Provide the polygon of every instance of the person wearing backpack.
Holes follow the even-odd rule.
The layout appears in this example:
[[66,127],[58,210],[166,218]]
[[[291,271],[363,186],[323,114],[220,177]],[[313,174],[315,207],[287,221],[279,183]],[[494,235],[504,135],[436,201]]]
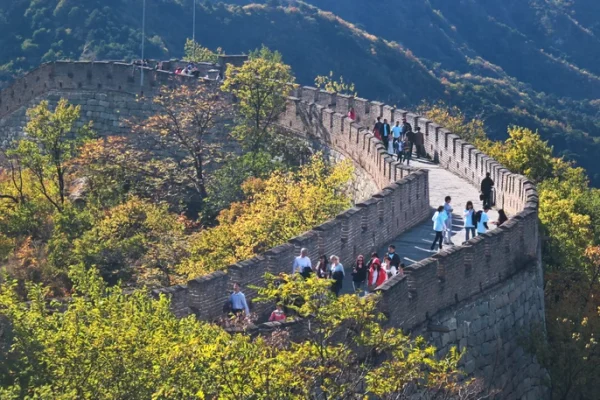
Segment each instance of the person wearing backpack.
[[478,236],[479,235],[486,233],[489,228],[488,225],[489,219],[489,215],[488,217],[487,213],[490,209],[490,207],[486,205],[482,212],[481,210],[476,213],[476,218],[475,218],[477,229]]
[[470,237],[476,237],[476,223],[474,220],[475,213],[472,201],[467,201],[465,209],[463,213],[464,219],[464,227],[466,232],[466,236],[465,241],[469,241]]

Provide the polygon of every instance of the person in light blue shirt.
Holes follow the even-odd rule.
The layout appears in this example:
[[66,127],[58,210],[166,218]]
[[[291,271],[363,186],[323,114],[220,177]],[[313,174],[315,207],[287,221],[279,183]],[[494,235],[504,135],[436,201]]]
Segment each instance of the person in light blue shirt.
[[342,288],[343,280],[345,276],[344,266],[339,262],[339,257],[335,255],[330,256],[331,270],[331,277],[334,281],[332,285],[332,290],[338,297]]
[[442,248],[443,240],[443,232],[445,231],[446,227],[447,214],[444,209],[444,206],[439,206],[436,212],[432,218],[433,224],[433,228],[435,232],[435,238],[431,246],[432,252],[435,248],[435,244],[439,242],[439,250],[443,249]]
[[475,232],[476,228],[473,220],[475,212],[472,201],[467,201],[465,209],[463,213],[464,219],[464,226],[466,233],[466,237],[465,241],[468,241],[470,237],[475,237],[476,233]]
[[236,282],[233,287],[234,291],[230,296],[229,300],[231,304],[232,312],[237,315],[241,314],[244,311],[247,317],[250,313],[249,308],[244,294],[240,290],[240,285]]
[[454,245],[451,238],[452,234],[452,215],[453,209],[450,203],[451,203],[451,199],[450,195],[445,197],[444,209],[447,215],[446,223],[445,238],[445,244],[452,245]]

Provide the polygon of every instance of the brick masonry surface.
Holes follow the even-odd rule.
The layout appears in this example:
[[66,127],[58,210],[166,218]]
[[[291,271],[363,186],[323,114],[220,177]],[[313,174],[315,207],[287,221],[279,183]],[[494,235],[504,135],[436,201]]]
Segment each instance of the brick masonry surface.
[[[155,290],[154,295],[164,293],[171,296],[173,312],[179,316],[194,314],[205,321],[219,317],[232,282],[239,281],[250,299],[256,294],[247,285],[259,285],[265,272],[289,272],[294,258],[302,247],[309,248],[311,259],[316,260],[320,254],[339,254],[344,265],[351,266],[357,254],[368,254],[431,217],[429,170],[423,165],[411,169],[397,164],[367,128],[377,115],[394,122],[405,116],[413,126],[420,126],[425,135],[426,150],[438,164],[458,180],[477,187],[488,171],[496,183],[498,208],[504,208],[511,217],[504,225],[468,242],[415,262],[407,268],[405,276],[392,278],[378,289],[382,296],[380,308],[389,318],[388,324],[416,333],[426,333],[445,353],[450,345],[466,346],[471,354],[463,360],[466,370],[485,379],[503,392],[499,398],[547,398],[541,383],[547,376],[531,355],[525,355],[517,340],[532,324],[543,323],[544,314],[537,214],[537,193],[534,185],[524,177],[510,172],[495,161],[442,127],[418,115],[376,102],[302,87],[295,90],[279,123],[281,127],[312,142],[329,151],[333,158],[350,158],[361,173],[357,175],[362,198],[369,197],[329,221],[257,257],[230,266],[225,270],[191,280],[188,284]],[[111,62],[56,62],[42,65],[0,92],[0,143],[4,146],[21,135],[26,122],[24,109],[44,99],[54,102],[62,96],[82,106],[84,118],[94,120],[99,133],[128,133],[123,123],[123,115],[144,117],[154,110],[150,98],[161,85],[176,85],[186,78],[159,71],[147,70],[144,85],[140,86],[139,69],[127,64]],[[345,116],[350,107],[354,107],[358,119],[352,122]],[[270,312],[264,306],[257,310],[261,315]],[[433,325],[442,327],[442,332],[430,329]]]

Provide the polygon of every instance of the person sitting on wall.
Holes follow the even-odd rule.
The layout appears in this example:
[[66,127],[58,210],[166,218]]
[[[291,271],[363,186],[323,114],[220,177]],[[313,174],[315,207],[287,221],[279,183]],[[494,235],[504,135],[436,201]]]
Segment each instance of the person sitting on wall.
[[276,308],[271,314],[269,318],[269,322],[276,322],[283,321],[287,318],[283,310],[283,308],[281,304],[277,304]]
[[494,221],[491,223],[499,227],[500,226],[505,222],[509,219],[508,218],[504,210],[503,209],[499,209],[501,210],[498,210],[498,220],[496,221]]

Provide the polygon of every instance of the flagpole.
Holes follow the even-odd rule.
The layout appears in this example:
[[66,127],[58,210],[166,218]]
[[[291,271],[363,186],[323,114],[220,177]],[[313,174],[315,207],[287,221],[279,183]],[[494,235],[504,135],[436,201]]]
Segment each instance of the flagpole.
[[145,35],[146,13],[146,0],[143,0],[142,24],[142,32],[141,53],[141,86],[143,86],[144,82],[144,55],[145,39]]
[[196,45],[195,36],[196,16],[196,0],[192,0],[193,2],[193,31],[192,35],[193,43],[193,59],[195,62],[195,55]]

